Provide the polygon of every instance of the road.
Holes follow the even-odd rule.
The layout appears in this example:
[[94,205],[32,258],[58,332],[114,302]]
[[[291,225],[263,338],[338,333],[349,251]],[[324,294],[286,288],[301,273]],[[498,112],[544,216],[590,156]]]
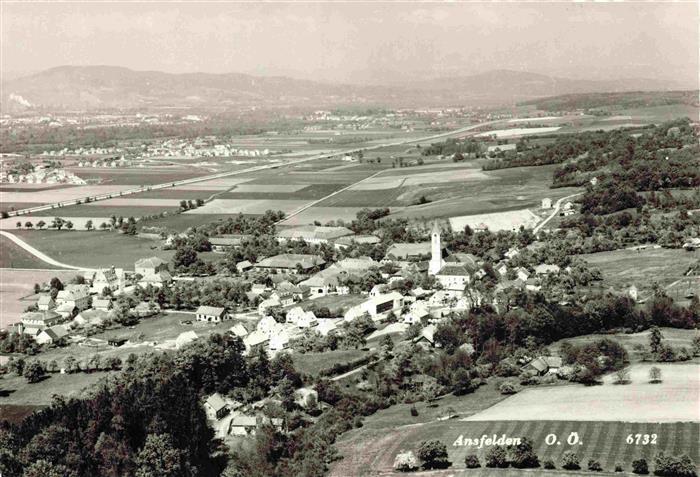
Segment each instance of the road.
[[557,216],[560,210],[562,203],[567,200],[582,194],[582,191],[559,199],[555,204],[553,212],[533,229],[533,233],[536,234],[548,223],[555,217]]
[[0,235],[4,236],[26,251],[43,261],[54,266],[65,269],[85,271],[95,271],[95,269],[75,266],[67,264],[57,261],[22,240],[13,234],[5,231],[0,230]]
[[29,214],[59,207],[84,203],[88,199],[92,202],[139,193],[148,190],[157,190],[233,176],[268,169],[286,167],[320,159],[325,159],[341,155],[370,151],[387,147],[405,145],[446,138],[485,126],[501,123],[506,120],[496,120],[477,124],[444,133],[437,134],[416,139],[407,139],[394,142],[334,151],[283,163],[274,163],[233,171],[229,171],[210,175],[153,185],[145,185],[119,192],[84,197],[8,212],[9,217]]

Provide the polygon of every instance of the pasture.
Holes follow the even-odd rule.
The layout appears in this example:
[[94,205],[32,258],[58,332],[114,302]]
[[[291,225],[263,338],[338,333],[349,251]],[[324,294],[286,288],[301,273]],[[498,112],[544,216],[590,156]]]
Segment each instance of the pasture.
[[599,269],[602,274],[604,287],[620,291],[628,290],[632,285],[636,286],[640,293],[640,297],[645,296],[650,293],[655,282],[664,287],[682,278],[687,270],[690,264],[700,259],[700,251],[690,252],[680,249],[669,249],[661,248],[655,249],[651,247],[643,250],[619,250],[580,255],[588,264]]
[[8,268],[35,269],[54,269],[55,267],[43,261],[26,251],[4,236],[0,236],[0,269]]
[[165,260],[170,260],[174,252],[162,250],[160,246],[160,242],[138,236],[129,236],[114,232],[95,231],[89,232],[65,231],[34,231],[13,232],[23,240],[54,259],[70,265],[92,268],[108,267],[112,265],[129,270],[133,270],[133,264],[137,259],[153,256],[157,256]]
[[449,220],[453,230],[464,230],[467,225],[473,230],[485,225],[490,230],[494,232],[506,230],[506,231],[517,230],[521,227],[528,228],[533,228],[540,220],[538,216],[528,209],[508,211],[486,214],[480,214],[451,217]]

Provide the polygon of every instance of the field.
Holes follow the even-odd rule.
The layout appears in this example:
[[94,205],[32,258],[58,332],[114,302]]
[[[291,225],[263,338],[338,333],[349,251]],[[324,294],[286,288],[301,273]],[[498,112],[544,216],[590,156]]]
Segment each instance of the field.
[[69,168],[69,170],[86,181],[98,181],[102,184],[127,185],[127,186],[148,185],[177,181],[196,177],[213,173],[210,170],[174,167],[147,168],[142,168],[109,169],[95,168]]
[[76,275],[75,271],[55,270],[16,270],[4,268],[0,270],[0,329],[5,329],[10,325],[18,321],[25,308],[35,302],[37,298],[33,291],[33,287],[35,283],[47,283],[54,277],[59,277],[64,283]]
[[[471,403],[473,411],[465,411],[457,404],[449,404],[461,418],[438,421],[434,412],[428,419],[423,415],[431,410],[423,405],[418,405],[418,418],[410,417],[407,404],[402,406],[400,419],[391,419],[395,414],[393,407],[366,418],[364,426],[343,436],[336,446],[344,457],[331,470],[332,476],[367,475],[390,472],[395,455],[402,449],[416,449],[422,440],[438,439],[447,444],[450,458],[456,469],[464,469],[464,456],[475,452],[483,460],[488,446],[466,445],[464,438],[481,439],[482,436],[530,437],[541,460],[551,458],[557,463],[565,450],[572,449],[578,453],[584,466],[588,459],[594,458],[600,461],[604,469],[610,471],[618,461],[629,470],[631,461],[642,456],[649,458],[660,451],[673,454],[687,453],[698,464],[700,451],[696,445],[700,438],[699,393],[700,376],[698,364],[662,365],[663,384],[646,384],[646,365],[632,369],[632,384],[622,386],[611,384],[609,377],[602,386],[588,388],[577,385],[531,388],[502,401],[494,394],[488,402],[479,395],[490,390],[481,388],[471,395],[450,399]],[[656,444],[626,444],[628,434],[657,434]],[[550,433],[556,437],[550,446],[545,439]],[[440,411],[444,416],[447,405],[440,402]],[[455,445],[463,435],[462,446]]]
[[8,268],[23,269],[54,269],[55,267],[43,261],[26,251],[4,236],[0,236],[0,269]]
[[360,350],[338,350],[319,353],[303,353],[305,354],[296,353],[292,354],[295,368],[300,372],[308,375],[315,376],[322,370],[331,367],[336,364],[349,362],[365,356],[368,352]]
[[599,269],[603,276],[603,288],[612,288],[619,291],[626,290],[634,284],[640,292],[640,297],[649,295],[655,282],[664,287],[682,278],[691,263],[700,259],[700,251],[690,252],[679,249],[650,248],[643,250],[619,250],[581,255],[590,265]]

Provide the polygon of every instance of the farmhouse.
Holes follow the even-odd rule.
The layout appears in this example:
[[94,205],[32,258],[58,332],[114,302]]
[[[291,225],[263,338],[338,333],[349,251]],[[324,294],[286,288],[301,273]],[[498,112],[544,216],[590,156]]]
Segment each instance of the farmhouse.
[[151,257],[138,260],[135,264],[135,273],[142,277],[139,281],[139,285],[145,288],[149,285],[160,287],[163,285],[172,281],[172,277],[169,272],[167,262],[157,257]]
[[114,291],[118,290],[123,281],[123,277],[124,273],[122,269],[116,269],[113,267],[96,271],[91,277],[85,277],[90,278],[92,286],[92,293],[101,293],[105,288]]
[[560,271],[560,267],[556,265],[545,264],[541,264],[536,266],[534,270],[535,270],[536,275],[547,275],[551,273],[557,273]]
[[339,284],[339,277],[346,273],[336,264],[334,265],[315,274],[305,281],[300,282],[300,286],[307,287],[313,295],[320,296],[326,295],[335,289]]
[[193,331],[190,330],[179,334],[175,340],[175,346],[177,350],[184,346],[198,339],[198,335]]
[[54,344],[58,342],[69,334],[67,328],[62,325],[57,325],[50,327],[43,330],[34,338],[38,343],[42,345],[47,344]]
[[318,325],[318,321],[313,311],[304,311],[302,307],[297,306],[289,310],[286,315],[286,319],[287,323],[293,324],[300,328],[307,328],[314,327]]
[[543,198],[541,204],[541,208],[544,209],[551,209],[552,207],[552,202],[551,198]]
[[347,310],[344,316],[344,320],[351,321],[367,313],[372,319],[378,321],[384,318],[389,312],[398,312],[402,305],[402,295],[397,292],[391,292],[386,294],[380,294],[373,296],[368,300]]
[[336,239],[354,234],[352,231],[344,227],[312,226],[303,226],[282,230],[278,232],[277,237],[278,241],[282,243],[290,241],[298,241],[302,240],[308,243],[313,244],[328,243]]
[[296,274],[297,273],[307,273],[315,268],[322,268],[326,262],[320,256],[307,254],[282,254],[267,258],[259,262],[255,266],[256,269]]
[[201,306],[195,312],[197,321],[212,322],[220,322],[229,318],[224,307]]
[[204,408],[208,418],[211,420],[218,420],[224,417],[229,411],[227,403],[219,393],[214,393],[205,400],[204,404]]
[[381,241],[379,237],[372,235],[353,235],[351,236],[346,236],[339,238],[334,241],[334,247],[337,249],[342,249],[347,248],[353,244],[369,244],[373,245],[378,243]]
[[537,374],[542,375],[550,373],[556,373],[562,365],[562,360],[560,357],[540,356],[523,366],[523,371],[535,371]]
[[48,311],[53,309],[57,306],[54,300],[50,295],[41,295],[37,302],[37,307],[39,311]]
[[248,260],[244,260],[244,261],[239,262],[236,264],[236,268],[239,273],[242,273],[252,268],[253,268],[253,264],[249,261]]
[[387,250],[385,256],[385,260],[394,260],[405,261],[410,259],[414,259],[429,255],[431,252],[431,242],[421,242],[417,243],[393,243]]
[[242,324],[238,323],[229,329],[229,333],[230,333],[240,338],[243,338],[248,335],[248,331]]
[[112,302],[110,298],[93,298],[92,304],[92,308],[96,310],[105,311],[109,311],[112,307]]
[[148,302],[142,301],[129,311],[135,316],[140,317],[147,317],[155,315],[162,309],[156,302]]
[[88,325],[99,326],[103,325],[110,316],[109,312],[103,310],[93,309],[89,309],[81,312],[73,319],[73,323],[79,326],[84,326]]
[[269,335],[261,331],[256,330],[249,334],[243,339],[247,354],[251,354],[255,350],[266,347],[270,340]]
[[208,238],[212,248],[212,251],[221,253],[226,252],[230,250],[240,246],[244,241],[251,237],[249,235],[219,235]]
[[56,312],[65,316],[70,316],[74,309],[80,311],[89,307],[90,303],[90,298],[89,287],[86,285],[69,285],[63,290],[59,291],[56,300],[58,306],[57,307]]

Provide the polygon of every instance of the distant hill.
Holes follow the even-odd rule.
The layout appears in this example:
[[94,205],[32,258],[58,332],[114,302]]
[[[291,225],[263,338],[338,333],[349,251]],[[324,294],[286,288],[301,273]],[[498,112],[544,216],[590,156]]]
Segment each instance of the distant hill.
[[89,110],[173,108],[190,109],[232,109],[251,106],[330,105],[369,104],[394,106],[429,105],[510,104],[514,102],[554,95],[587,92],[671,89],[674,85],[652,80],[632,80],[598,81],[563,79],[533,73],[505,70],[493,71],[477,75],[420,81],[390,86],[366,86],[333,84],[282,77],[262,77],[236,73],[220,74],[193,73],[173,74],[154,71],[135,71],[127,68],[111,66],[61,66],[3,83],[2,111],[47,110]]
[[583,109],[623,109],[681,104],[695,107],[700,106],[699,90],[688,90],[686,91],[637,91],[614,93],[592,93],[572,94],[538,99],[519,103],[522,105],[532,105],[542,110],[551,111],[567,111]]

